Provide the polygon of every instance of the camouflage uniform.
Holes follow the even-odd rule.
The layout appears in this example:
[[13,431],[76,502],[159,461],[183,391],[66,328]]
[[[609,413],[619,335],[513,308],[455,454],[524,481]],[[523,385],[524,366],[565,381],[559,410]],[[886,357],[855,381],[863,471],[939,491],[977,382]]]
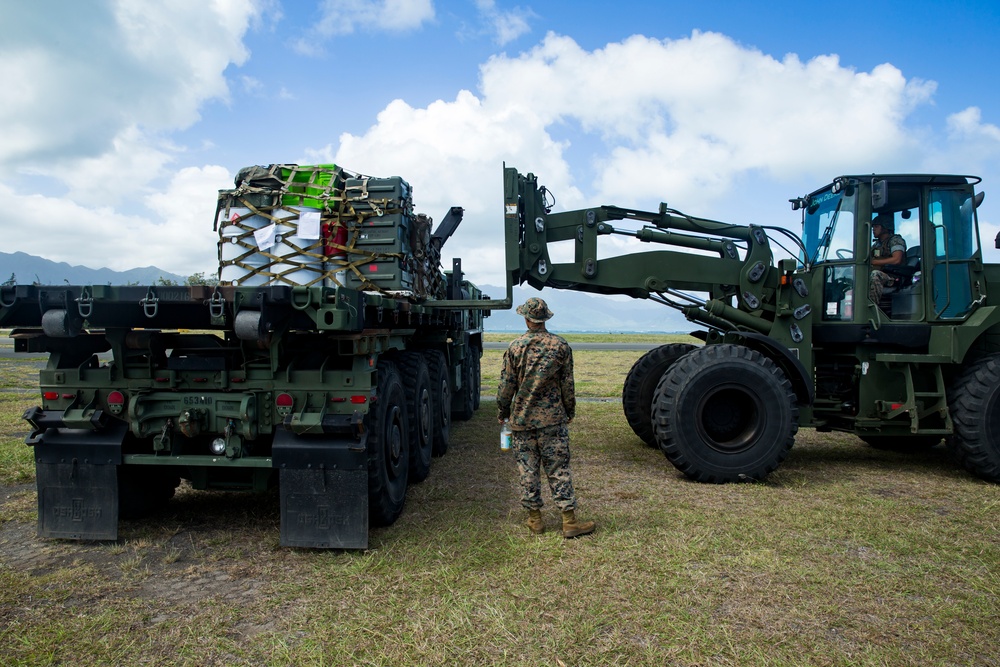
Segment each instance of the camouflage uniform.
[[[530,330],[511,343],[504,356],[497,396],[498,419],[509,421],[512,432],[512,442],[519,470],[523,506],[530,510],[541,508],[540,473],[544,470],[555,503],[561,511],[575,510],[576,502],[570,471],[569,438],[567,424],[575,416],[575,395],[572,352],[566,340],[543,329]],[[541,299],[531,298],[516,311],[531,321],[543,322],[552,316]]]
[[[884,240],[877,240],[872,247],[871,254],[872,258],[882,258],[891,256],[896,250],[906,253],[906,242],[899,234],[893,234]],[[878,269],[872,269],[870,276],[870,283],[869,297],[875,304],[879,303],[885,287],[893,285],[896,281],[895,277]]]

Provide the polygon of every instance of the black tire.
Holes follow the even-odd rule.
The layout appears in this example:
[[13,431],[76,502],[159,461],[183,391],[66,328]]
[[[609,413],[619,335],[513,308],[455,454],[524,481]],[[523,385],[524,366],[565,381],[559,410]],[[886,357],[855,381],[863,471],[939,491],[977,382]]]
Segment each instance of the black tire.
[[473,386],[474,380],[474,374],[471,347],[461,362],[461,369],[462,387],[453,395],[452,411],[452,415],[455,420],[464,421],[468,421],[474,415],[475,405]]
[[885,451],[906,452],[923,452],[941,442],[943,436],[927,435],[905,436],[861,435],[858,437],[872,448]]
[[409,483],[417,483],[424,481],[429,474],[431,466],[434,426],[434,401],[429,371],[424,356],[418,352],[404,352],[396,358],[402,377],[406,401],[407,420],[409,427],[408,437],[409,453]]
[[406,445],[408,426],[405,405],[405,394],[399,374],[394,364],[384,360],[377,365],[377,398],[365,418],[368,435],[368,469],[369,519],[372,525],[390,525],[400,516],[405,502],[409,468],[409,451]]
[[792,385],[776,364],[756,351],[737,345],[718,344],[696,349],[683,356],[663,375],[656,389],[653,406],[654,429],[659,446],[671,463],[687,476],[699,482],[718,483],[761,480],[781,464],[793,444],[798,425],[798,408]]
[[445,354],[438,350],[429,350],[425,352],[433,390],[432,395],[434,403],[434,417],[432,455],[436,457],[443,456],[448,450],[450,439],[450,430],[452,407],[452,399],[447,360]]
[[622,398],[623,410],[629,425],[637,436],[649,446],[657,447],[652,418],[652,403],[659,380],[669,367],[679,358],[697,347],[689,344],[666,344],[649,351],[642,356],[634,363],[627,376],[623,387]]
[[987,481],[1000,482],[1000,355],[994,354],[977,361],[967,368],[956,380],[949,393],[949,409],[954,425],[954,434],[948,438],[948,446],[959,463],[972,473]]
[[180,485],[180,478],[172,469],[155,466],[119,465],[117,469],[118,483],[119,517],[123,519],[138,519],[160,509],[175,495],[176,488]]

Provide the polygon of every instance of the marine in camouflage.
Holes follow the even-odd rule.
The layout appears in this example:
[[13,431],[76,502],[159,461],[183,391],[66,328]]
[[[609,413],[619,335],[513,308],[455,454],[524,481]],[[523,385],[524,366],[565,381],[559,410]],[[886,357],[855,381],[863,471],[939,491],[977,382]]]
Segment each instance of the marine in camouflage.
[[497,397],[498,415],[499,420],[509,419],[512,431],[543,428],[571,421],[575,414],[575,394],[572,350],[564,339],[543,329],[530,330],[512,342],[505,353],[500,378]]
[[572,350],[564,339],[547,331],[544,322],[554,316],[542,299],[532,297],[516,310],[527,320],[529,330],[511,343],[504,355],[497,396],[499,421],[508,420],[512,431],[512,443],[520,475],[521,503],[527,510],[536,510],[542,508],[541,473],[545,473],[555,505],[562,511],[576,510],[576,502],[571,475],[568,423],[575,415],[575,394]]
[[[878,239],[873,245],[871,251],[872,258],[880,258],[889,257],[896,251],[906,252],[906,243],[900,234],[893,234],[884,239]],[[873,302],[878,303],[886,287],[895,284],[896,278],[878,269],[872,269],[870,274],[869,291],[869,297]]]
[[512,433],[512,442],[520,476],[521,498],[522,506],[529,510],[541,509],[543,505],[540,480],[542,471],[547,478],[553,501],[560,511],[576,510],[576,501],[570,469],[569,433],[566,424],[560,424],[555,426]]

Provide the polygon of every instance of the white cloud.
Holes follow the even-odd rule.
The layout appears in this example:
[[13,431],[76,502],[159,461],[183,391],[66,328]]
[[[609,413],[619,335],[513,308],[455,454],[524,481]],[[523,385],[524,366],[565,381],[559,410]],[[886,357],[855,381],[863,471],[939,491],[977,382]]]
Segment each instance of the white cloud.
[[51,170],[64,166],[72,170],[77,158],[93,158],[111,150],[124,131],[138,127],[142,133],[183,129],[198,120],[200,105],[211,98],[227,98],[228,88],[223,73],[229,63],[241,64],[249,55],[241,40],[255,9],[251,0],[180,0],[166,4],[129,0],[61,4],[57,21],[30,3],[4,3],[0,8],[0,77],[5,83],[5,103],[0,106],[0,173],[41,165]]
[[996,125],[982,122],[981,111],[978,107],[970,107],[947,118],[947,125],[949,130],[954,138],[964,140],[983,140],[995,144],[1000,143],[1000,128]]
[[150,265],[185,275],[201,271],[213,272],[216,265],[216,235],[212,228],[217,190],[233,186],[231,178],[225,167],[207,166],[202,168],[184,168],[176,174],[163,192],[149,195],[145,201],[153,215],[125,215],[109,207],[86,207],[64,198],[20,194],[0,182],[0,195],[8,204],[4,228],[5,246],[60,261],[121,270]]
[[316,55],[323,52],[322,42],[332,37],[352,34],[356,32],[404,32],[418,29],[425,23],[434,19],[435,14],[432,0],[323,0],[320,6],[321,16],[308,33],[294,43],[295,50],[304,55]]
[[[399,99],[389,104],[366,133],[341,135],[339,147],[328,146],[309,155],[372,174],[406,176],[415,187],[416,207],[433,215],[454,203],[467,207],[465,229],[451,242],[453,250],[465,247],[478,270],[495,278],[503,261],[499,227],[501,162],[535,173],[559,196],[558,208],[572,208],[600,202],[629,206],[659,201],[666,192],[696,213],[750,176],[797,183],[808,178],[813,186],[837,173],[888,170],[911,160],[925,150],[907,124],[911,112],[933,99],[935,83],[905,77],[899,69],[887,63],[865,72],[842,66],[836,56],[821,56],[804,62],[792,54],[779,60],[718,34],[696,32],[686,39],[660,40],[637,36],[589,52],[567,37],[549,34],[537,47],[516,57],[497,55],[481,66],[480,95],[463,90],[453,101],[440,101],[415,109]],[[593,160],[587,165],[569,162],[572,143],[555,135],[590,144]],[[991,132],[976,121],[977,132]]]
[[537,16],[529,9],[524,9],[520,7],[516,7],[508,11],[500,11],[496,6],[495,0],[476,0],[476,4],[481,16],[481,19],[487,23],[496,43],[502,46],[531,31],[529,21]]
[[[199,120],[201,106],[209,99],[227,99],[229,91],[224,72],[230,64],[242,64],[249,54],[241,38],[269,4],[244,0],[180,0],[166,4],[129,0],[111,0],[89,3],[62,3],[57,19],[33,3],[0,4],[0,77],[6,84],[5,104],[0,106],[0,177],[8,181],[0,186],[13,210],[5,225],[6,247],[71,263],[104,263],[111,268],[131,268],[138,263],[157,264],[168,271],[211,271],[215,264],[211,220],[216,186],[225,170],[220,167],[184,169],[170,177],[166,168],[182,150],[164,137]],[[32,195],[12,188],[11,182],[42,184],[43,193]],[[158,187],[173,203],[144,210],[145,199],[156,203]],[[192,206],[200,203],[205,220],[195,221]],[[175,199],[186,183],[190,200]]]

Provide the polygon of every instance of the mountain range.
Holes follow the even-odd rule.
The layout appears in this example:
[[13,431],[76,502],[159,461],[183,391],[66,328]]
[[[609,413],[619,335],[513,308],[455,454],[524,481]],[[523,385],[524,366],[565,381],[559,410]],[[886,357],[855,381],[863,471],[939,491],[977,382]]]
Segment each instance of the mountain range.
[[[555,315],[548,328],[555,332],[652,332],[659,333],[688,332],[696,328],[676,311],[650,301],[619,297],[611,297],[564,290],[548,290],[540,291],[528,287],[516,286],[513,291],[514,306],[523,303],[528,297],[539,296],[544,298]],[[14,278],[17,283],[92,285],[155,284],[164,280],[182,285],[187,278],[152,266],[120,271],[103,268],[97,269],[53,261],[21,252],[0,253],[0,283]],[[488,331],[524,331],[524,319],[512,310],[494,310],[484,325]],[[506,297],[506,288],[481,284],[482,291],[494,298]]]
[[5,282],[11,279],[20,284],[49,284],[95,285],[156,284],[162,278],[182,285],[187,277],[171,273],[152,266],[131,269],[126,271],[116,271],[106,268],[94,269],[89,267],[53,261],[21,252],[9,253],[0,252],[0,282]]

